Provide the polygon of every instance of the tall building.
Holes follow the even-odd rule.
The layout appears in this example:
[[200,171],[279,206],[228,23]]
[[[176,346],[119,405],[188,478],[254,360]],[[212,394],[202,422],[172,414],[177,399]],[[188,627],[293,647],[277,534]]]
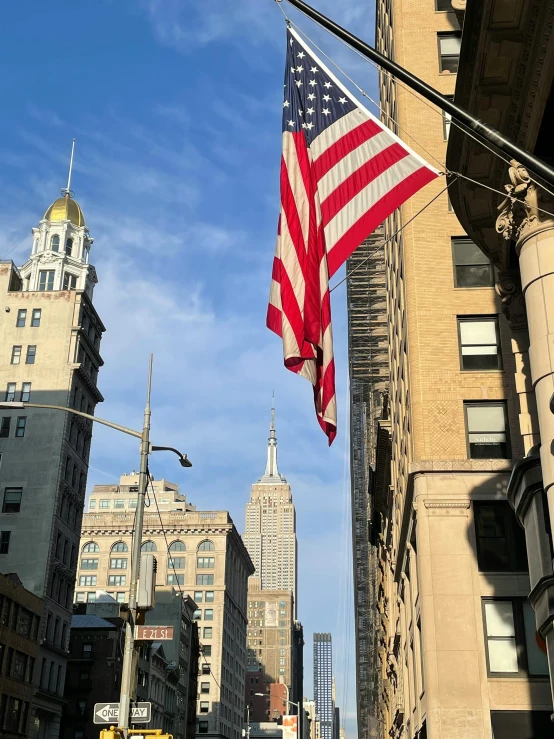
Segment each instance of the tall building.
[[[150,508],[144,518],[142,551],[155,553],[157,564],[156,585],[172,585],[193,599],[197,606],[195,617],[198,624],[201,649],[198,680],[199,686],[197,707],[198,723],[197,733],[219,738],[239,739],[243,726],[245,686],[247,608],[247,579],[255,571],[250,558],[228,512],[196,512],[178,492],[177,486],[165,481],[153,481],[149,492],[152,505],[156,508],[153,498],[158,501],[159,515]],[[97,504],[83,516],[76,597],[77,602],[90,602],[96,599],[96,590],[103,589],[123,603],[128,597],[129,553],[134,522],[135,494],[134,488],[138,483],[138,474],[122,476],[119,485],[94,487],[91,497]]]
[[334,716],[332,656],[332,638],[330,633],[314,633],[313,642],[313,672],[314,696],[316,711],[320,724],[321,739],[333,739],[333,722]]
[[[0,410],[0,570],[17,574],[26,589],[45,601],[39,655],[34,673],[35,693],[31,710],[31,735],[40,739],[55,739],[59,733],[81,519],[84,503],[93,423],[53,409]],[[80,207],[68,190],[47,209],[38,226],[32,229],[32,243],[28,259],[19,269],[11,262],[0,262],[0,292],[3,302],[0,327],[0,385],[4,394],[2,399],[72,407],[93,414],[97,403],[104,400],[97,386],[98,372],[103,363],[99,350],[104,327],[92,303],[97,276],[89,258],[93,242]]]
[[[377,549],[370,577],[376,583],[375,617],[357,631],[358,644],[366,637],[370,662],[378,667],[372,727],[366,721],[361,738],[475,739],[549,736],[552,705],[546,656],[540,634],[537,640],[532,604],[527,599],[531,589],[522,530],[508,504],[507,489],[514,465],[539,442],[533,383],[549,375],[547,351],[528,351],[531,334],[517,336],[503,312],[522,319],[518,274],[503,272],[518,264],[518,253],[509,239],[502,244],[494,228],[497,203],[482,187],[454,186],[457,217],[440,178],[415,195],[385,223],[389,396],[376,419],[376,429],[360,425],[352,442],[365,447],[367,459],[375,458],[369,477],[368,538]],[[524,13],[515,6],[471,1],[376,0],[376,44],[381,51],[446,95],[460,95],[466,108],[474,104],[476,116],[510,129],[512,140],[535,142],[554,71],[551,61],[546,72],[544,50],[552,47],[552,2],[526,2]],[[449,168],[500,189],[506,165],[452,127],[448,116],[440,115],[388,75],[380,72],[380,103],[384,122],[402,132],[409,131],[411,145],[424,157],[435,156],[443,166],[448,147]],[[534,482],[522,499],[519,521],[531,522],[539,539],[540,480]],[[529,599],[537,605],[551,576],[551,554],[542,556],[548,564]],[[528,275],[536,287],[547,262],[535,255],[527,258]],[[528,310],[541,310],[542,298],[529,299]],[[544,338],[546,319],[538,321],[538,335]],[[544,438],[541,453],[551,448],[551,435]]]
[[273,407],[267,453],[267,462],[264,475],[252,487],[250,500],[247,505],[244,541],[256,569],[255,574],[260,581],[262,590],[272,590],[291,591],[297,612],[297,550],[295,510],[290,487],[285,478],[279,473],[277,463],[277,442],[274,419]]

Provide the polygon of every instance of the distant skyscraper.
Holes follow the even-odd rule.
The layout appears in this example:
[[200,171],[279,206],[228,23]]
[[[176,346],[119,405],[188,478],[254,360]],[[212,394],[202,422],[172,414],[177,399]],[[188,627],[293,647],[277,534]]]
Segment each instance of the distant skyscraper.
[[295,511],[290,486],[285,478],[279,473],[277,465],[277,443],[274,420],[274,407],[273,409],[268,442],[266,473],[253,485],[250,501],[247,505],[244,541],[256,569],[255,577],[259,578],[262,590],[284,590],[293,592],[295,612],[297,601],[297,547]]
[[321,727],[321,739],[332,739],[333,733],[333,689],[332,666],[332,639],[330,633],[314,633],[313,658],[314,682],[314,696],[317,714]]

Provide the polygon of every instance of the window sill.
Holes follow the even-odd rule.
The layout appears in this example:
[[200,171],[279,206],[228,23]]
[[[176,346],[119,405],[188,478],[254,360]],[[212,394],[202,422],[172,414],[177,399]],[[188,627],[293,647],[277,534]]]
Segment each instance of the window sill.
[[491,374],[496,373],[501,374],[505,374],[506,370],[504,369],[490,369],[488,370],[484,369],[470,370],[460,369],[460,372],[464,374]]
[[[459,286],[454,286],[453,290],[457,291],[478,290],[490,290],[494,291],[494,286],[469,286],[465,287]],[[452,215],[456,215],[453,212]]]

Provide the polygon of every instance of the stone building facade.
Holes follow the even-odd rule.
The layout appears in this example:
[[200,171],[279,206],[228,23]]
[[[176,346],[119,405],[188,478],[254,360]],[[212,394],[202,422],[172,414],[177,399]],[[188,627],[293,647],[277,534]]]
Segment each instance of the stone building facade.
[[[411,198],[385,223],[385,235],[390,239],[385,248],[389,376],[388,399],[381,412],[374,439],[375,473],[369,480],[368,534],[376,545],[378,696],[374,719],[362,735],[398,739],[506,739],[548,736],[552,709],[547,662],[527,598],[531,586],[523,532],[509,508],[507,492],[513,465],[537,441],[531,413],[520,405],[523,385],[514,375],[522,357],[512,351],[512,332],[496,289],[498,263],[454,213],[441,177]],[[447,96],[458,95],[456,80],[462,69],[462,4],[456,0],[377,0],[376,45],[384,53]],[[408,144],[443,171],[452,122],[383,72],[379,79],[383,121],[409,138]],[[474,203],[465,202],[477,222],[486,216]],[[440,196],[398,235],[392,236],[436,196]],[[522,3],[503,3],[499,29],[507,21],[506,8]],[[490,123],[496,101],[487,97]],[[475,172],[485,160],[475,159]]]
[[[247,602],[247,580],[255,568],[228,512],[197,512],[176,499],[158,513],[145,513],[142,550],[154,553],[157,561],[157,586],[171,585],[184,595],[190,596],[197,606],[195,617],[199,630],[200,649],[197,733],[229,739],[239,739],[243,726],[246,660]],[[107,512],[89,512],[83,515],[76,600],[90,602],[90,594],[102,589],[114,594],[116,599],[126,603],[128,590],[129,552],[134,521],[134,510],[116,510],[113,501],[133,495],[128,490],[118,492],[114,490],[102,492],[112,503]],[[161,501],[169,494],[160,481],[153,481],[154,494]]]
[[81,519],[84,503],[92,429],[92,422],[55,410],[16,407],[20,401],[69,407],[93,414],[97,403],[104,400],[97,386],[98,372],[103,363],[100,353],[100,342],[105,329],[92,303],[97,276],[89,258],[93,241],[78,203],[67,193],[52,204],[34,230],[29,259],[19,269],[11,262],[0,262],[0,293],[2,301],[0,324],[0,384],[2,401],[14,402],[14,409],[0,409],[0,570],[17,574],[26,589],[44,600],[45,607],[40,642],[40,655],[35,668],[35,685],[30,732],[38,739],[56,739],[59,730]]

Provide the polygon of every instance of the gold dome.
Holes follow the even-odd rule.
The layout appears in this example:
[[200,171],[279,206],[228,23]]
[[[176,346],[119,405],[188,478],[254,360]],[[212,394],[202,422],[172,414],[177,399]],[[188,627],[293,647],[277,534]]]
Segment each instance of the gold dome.
[[43,219],[53,222],[64,220],[68,220],[75,225],[80,226],[85,226],[85,219],[79,204],[68,195],[57,199],[47,210]]

